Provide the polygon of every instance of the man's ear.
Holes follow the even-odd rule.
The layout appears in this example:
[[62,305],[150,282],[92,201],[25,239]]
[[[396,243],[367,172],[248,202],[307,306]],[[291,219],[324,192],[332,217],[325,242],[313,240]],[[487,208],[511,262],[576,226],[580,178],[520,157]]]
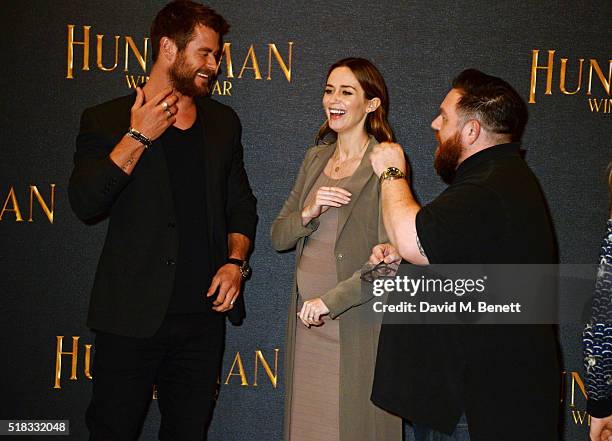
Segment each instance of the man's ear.
[[174,62],[178,49],[174,41],[167,37],[162,37],[160,40],[160,55],[170,64]]
[[477,141],[481,134],[481,126],[479,121],[475,119],[470,119],[472,120],[467,121],[464,126],[462,130],[462,137],[466,145],[471,146]]

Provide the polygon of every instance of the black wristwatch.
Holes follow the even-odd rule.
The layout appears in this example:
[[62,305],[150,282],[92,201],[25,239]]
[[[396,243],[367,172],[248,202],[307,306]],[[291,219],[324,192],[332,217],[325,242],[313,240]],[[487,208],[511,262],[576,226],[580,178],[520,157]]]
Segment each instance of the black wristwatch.
[[252,270],[247,260],[243,260],[232,258],[228,258],[227,263],[232,264],[239,266],[241,274],[243,279],[248,279],[251,274]]

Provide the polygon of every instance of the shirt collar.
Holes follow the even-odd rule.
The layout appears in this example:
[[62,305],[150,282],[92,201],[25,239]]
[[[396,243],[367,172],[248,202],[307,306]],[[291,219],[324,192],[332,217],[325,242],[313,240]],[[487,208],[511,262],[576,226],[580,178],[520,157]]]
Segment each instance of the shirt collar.
[[457,169],[455,178],[453,182],[478,166],[491,160],[515,156],[521,157],[520,143],[507,143],[505,144],[501,144],[489,147],[471,156],[462,162]]

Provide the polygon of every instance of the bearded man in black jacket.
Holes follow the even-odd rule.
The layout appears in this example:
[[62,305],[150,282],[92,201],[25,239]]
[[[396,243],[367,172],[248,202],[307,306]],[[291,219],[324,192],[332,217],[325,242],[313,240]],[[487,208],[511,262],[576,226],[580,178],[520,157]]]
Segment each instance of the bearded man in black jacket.
[[213,408],[217,377],[223,355],[226,314],[233,323],[241,322],[245,314],[241,290],[243,281],[250,273],[247,258],[254,238],[257,219],[255,200],[244,168],[240,121],[232,109],[207,97],[216,75],[222,38],[230,28],[222,16],[202,4],[182,0],[170,3],[157,14],[151,29],[153,65],[148,83],[134,93],[88,109],[83,113],[69,188],[70,203],[78,217],[88,222],[109,218],[108,232],[95,277],[87,323],[96,332],[92,398],[86,417],[92,440],[137,440],[156,383],[161,414],[160,440],[202,440]]

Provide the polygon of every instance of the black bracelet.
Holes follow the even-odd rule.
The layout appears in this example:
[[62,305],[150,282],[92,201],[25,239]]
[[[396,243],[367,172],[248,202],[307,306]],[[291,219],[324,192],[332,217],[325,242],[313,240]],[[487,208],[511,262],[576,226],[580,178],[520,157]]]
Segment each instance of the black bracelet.
[[144,135],[138,131],[131,127],[130,127],[128,133],[127,131],[127,135],[143,144],[146,148],[150,147],[152,145],[152,141]]

